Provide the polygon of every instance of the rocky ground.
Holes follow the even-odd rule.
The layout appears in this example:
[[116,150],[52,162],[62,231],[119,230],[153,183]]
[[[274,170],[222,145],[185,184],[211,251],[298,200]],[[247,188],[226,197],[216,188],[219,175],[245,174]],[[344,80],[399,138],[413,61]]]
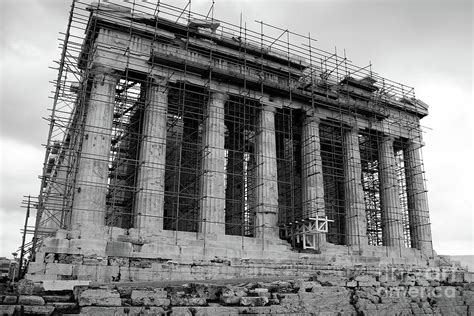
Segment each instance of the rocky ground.
[[74,287],[74,291],[45,286],[40,282],[23,280],[13,285],[3,285],[0,301],[0,315],[63,315],[67,314],[92,315],[235,315],[248,314],[271,315],[419,315],[423,314],[448,315],[474,315],[474,290],[473,275],[462,270],[422,269],[409,268],[386,269],[382,271],[359,268],[342,270],[324,270],[308,278],[297,279],[285,278],[265,278],[251,279],[180,282],[154,282],[95,284]]

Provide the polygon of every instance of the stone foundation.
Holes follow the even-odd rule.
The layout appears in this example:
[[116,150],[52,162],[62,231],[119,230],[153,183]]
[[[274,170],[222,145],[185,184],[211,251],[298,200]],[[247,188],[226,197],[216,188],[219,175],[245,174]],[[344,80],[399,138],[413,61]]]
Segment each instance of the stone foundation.
[[182,281],[97,283],[75,286],[73,291],[64,289],[78,281],[46,281],[34,283],[28,280],[20,280],[20,285],[0,295],[0,313],[5,315],[24,314],[47,315],[67,313],[85,315],[225,315],[257,314],[264,315],[389,315],[472,315],[474,311],[474,275],[458,268],[429,268],[425,269],[389,266],[382,268],[356,267],[344,269],[337,269],[327,266],[308,277],[265,277],[244,279],[182,282]]
[[276,276],[309,276],[325,266],[342,268],[360,265],[368,266],[391,265],[399,265],[425,267],[437,265],[435,260],[424,257],[418,250],[410,248],[380,247],[339,246],[327,243],[322,244],[321,252],[295,252],[286,241],[277,238],[270,240],[233,236],[206,235],[186,232],[162,231],[159,236],[139,237],[138,233],[132,230],[125,234],[116,228],[108,237],[104,237],[105,232],[96,231],[95,235],[85,234],[75,231],[58,231],[55,238],[45,239],[33,262],[29,264],[26,278],[34,281],[53,280],[84,280],[102,282],[116,282],[178,280],[194,280],[227,279],[247,277]]

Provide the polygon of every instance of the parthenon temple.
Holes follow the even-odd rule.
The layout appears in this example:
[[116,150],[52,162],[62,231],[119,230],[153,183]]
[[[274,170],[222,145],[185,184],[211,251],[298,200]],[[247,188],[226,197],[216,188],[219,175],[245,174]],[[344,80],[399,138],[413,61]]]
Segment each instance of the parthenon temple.
[[313,39],[258,21],[258,32],[241,25],[236,25],[161,3],[160,7],[141,2],[132,8],[105,2],[85,4],[75,0],[64,42],[51,117],[40,193],[36,205],[38,210],[32,244],[33,258],[29,265],[27,277],[33,280],[61,280],[63,269],[71,269],[70,278],[112,282],[116,280],[140,281],[264,275],[280,275],[282,266],[300,267],[287,273],[304,274],[320,264],[349,265],[408,264],[430,266],[434,261],[427,196],[421,150],[423,144],[420,120],[428,114],[428,105],[415,97],[414,89],[382,77],[372,70],[372,65],[357,67],[346,57],[317,48]]

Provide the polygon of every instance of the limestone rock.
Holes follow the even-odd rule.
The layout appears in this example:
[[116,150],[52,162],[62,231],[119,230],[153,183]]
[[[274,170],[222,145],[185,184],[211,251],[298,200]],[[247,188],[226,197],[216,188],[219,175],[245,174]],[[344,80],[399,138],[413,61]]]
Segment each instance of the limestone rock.
[[11,305],[16,304],[18,298],[17,297],[17,296],[12,295],[8,295],[4,297],[3,304],[6,305]]
[[160,289],[153,290],[133,290],[131,294],[131,301],[133,306],[162,306],[166,307],[170,305],[170,301],[167,297],[167,292]]
[[170,297],[171,303],[174,306],[201,306],[206,305],[206,299],[181,292],[172,292],[174,293],[170,293]]
[[117,266],[121,267],[124,266],[128,266],[129,264],[129,258],[121,257],[109,257],[108,260],[110,266]]
[[204,298],[207,300],[213,300],[213,301],[218,299],[222,290],[222,286],[219,286],[211,284],[194,283],[190,285],[192,287],[194,292],[200,297]]
[[103,257],[95,255],[84,255],[82,264],[85,265],[107,265],[107,259]]
[[44,305],[45,303],[44,299],[43,298],[39,296],[27,295],[21,295],[20,297],[19,295],[18,304],[21,305]]
[[59,314],[67,313],[71,313],[75,311],[77,307],[77,304],[72,302],[52,302],[54,303],[49,303],[45,305],[50,305],[54,307],[55,309],[55,313],[61,313]]
[[247,295],[248,290],[246,288],[240,287],[232,287],[230,286],[222,290],[222,292],[220,296],[220,301],[225,304],[228,305],[235,305],[240,303],[240,298]]
[[15,312],[15,305],[0,305],[0,315],[13,315]]
[[33,295],[34,293],[35,285],[33,281],[26,279],[21,279],[23,280],[19,280],[17,284],[18,292],[21,295]]
[[23,306],[23,313],[26,315],[51,315],[55,309],[55,307],[50,305],[42,306],[31,306],[25,305],[27,306]]
[[253,297],[245,296],[240,298],[240,304],[244,306],[265,306],[269,301],[268,297]]
[[50,253],[46,255],[45,254],[44,261],[46,263],[53,263],[55,260],[55,255],[54,253]]
[[121,300],[119,294],[116,290],[98,289],[87,289],[81,293],[80,292],[79,299],[79,306],[121,306]]
[[71,296],[69,295],[44,295],[42,296],[46,303],[47,302],[68,302],[71,300]]
[[105,316],[130,315],[164,315],[165,313],[164,309],[160,307],[104,307],[92,306],[82,307],[80,315],[87,315],[94,316],[98,315]]

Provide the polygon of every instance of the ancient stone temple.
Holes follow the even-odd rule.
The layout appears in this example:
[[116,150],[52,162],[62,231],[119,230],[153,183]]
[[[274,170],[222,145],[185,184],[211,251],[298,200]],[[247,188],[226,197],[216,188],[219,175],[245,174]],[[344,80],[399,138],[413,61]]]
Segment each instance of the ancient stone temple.
[[[84,280],[101,282],[202,279],[265,276],[306,276],[329,264],[336,267],[349,266],[406,265],[431,266],[435,264],[421,150],[423,143],[419,120],[428,114],[428,106],[416,97],[413,88],[385,79],[367,67],[354,66],[347,58],[315,48],[312,39],[259,22],[259,32],[163,4],[141,4],[131,8],[105,3],[86,5],[74,2],[63,48],[52,115],[33,243],[33,259],[29,264],[27,278],[31,280]],[[293,45],[305,41],[308,45]]]

